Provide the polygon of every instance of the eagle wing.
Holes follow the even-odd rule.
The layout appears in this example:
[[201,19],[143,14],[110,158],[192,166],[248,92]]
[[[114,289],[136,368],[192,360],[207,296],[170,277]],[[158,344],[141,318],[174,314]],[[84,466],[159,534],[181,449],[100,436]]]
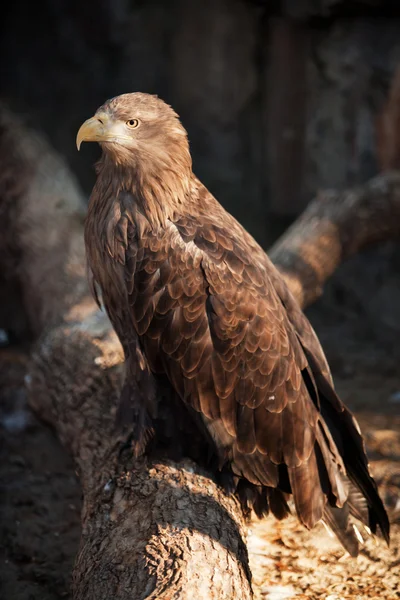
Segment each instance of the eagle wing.
[[[273,265],[249,234],[215,202],[195,217],[187,216],[168,222],[165,229],[141,231],[139,222],[134,240],[128,240],[125,262],[125,278],[133,322],[151,370],[166,375],[182,401],[200,413],[219,450],[221,460],[229,463],[234,473],[256,485],[292,493],[299,519],[310,528],[325,515],[333,528],[340,527],[335,510],[345,506],[352,491],[347,479],[346,444],[358,453],[349,473],[368,504],[368,510],[376,512],[373,523],[380,523],[383,531],[387,530],[386,515],[370,475],[361,438],[355,424],[333,390],[329,369],[316,336]],[[334,508],[327,514],[327,503]],[[355,508],[360,513],[365,506]]]

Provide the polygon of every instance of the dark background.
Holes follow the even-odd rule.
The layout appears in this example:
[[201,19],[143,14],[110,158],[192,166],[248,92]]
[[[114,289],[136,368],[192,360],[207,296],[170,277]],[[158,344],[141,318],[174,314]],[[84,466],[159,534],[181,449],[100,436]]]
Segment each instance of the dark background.
[[92,165],[99,151],[92,144],[77,154],[74,137],[81,122],[109,97],[130,91],[155,93],[174,106],[188,129],[196,172],[223,204],[237,216],[264,245],[271,241],[270,216],[295,216],[321,187],[341,188],[365,181],[386,166],[382,144],[382,119],[400,58],[400,21],[394,15],[397,2],[313,0],[271,1],[217,0],[43,0],[39,1],[15,0],[2,9],[0,58],[1,94],[18,113],[28,116],[32,124],[47,134],[55,148],[66,157],[88,194],[95,178]]
[[[3,6],[0,18],[0,100],[47,137],[75,173],[87,197],[94,182],[93,164],[100,152],[95,144],[84,145],[79,155],[74,144],[78,128],[108,97],[131,91],[155,93],[174,106],[188,130],[196,174],[266,249],[322,188],[344,189],[364,182],[380,172],[400,167],[400,8],[398,1],[272,0],[268,1],[222,0],[14,0]],[[11,384],[4,368],[0,377],[0,440],[1,459],[0,538],[0,598],[7,600],[53,600],[67,597],[71,568],[79,537],[80,492],[72,464],[55,439],[27,409],[23,386],[25,361],[8,356],[3,366],[12,364],[18,378]],[[359,255],[340,268],[326,288],[323,298],[308,312],[325,348],[343,399],[360,411],[383,413],[380,428],[389,429],[386,419],[396,412],[400,385],[398,376],[400,319],[399,247],[392,242]]]
[[[55,149],[65,157],[88,197],[94,181],[94,163],[100,152],[95,144],[84,145],[78,154],[74,141],[79,126],[109,97],[130,91],[157,93],[178,111],[189,133],[195,172],[228,210],[243,223],[266,249],[321,188],[343,189],[362,183],[382,171],[400,166],[400,7],[397,1],[275,0],[264,1],[236,0],[16,0],[7,4],[0,18],[0,96],[10,107],[47,136]],[[395,245],[359,257],[343,268],[328,288],[325,296],[359,316],[368,313],[368,328],[398,336],[400,325],[400,288],[396,282],[400,256]]]

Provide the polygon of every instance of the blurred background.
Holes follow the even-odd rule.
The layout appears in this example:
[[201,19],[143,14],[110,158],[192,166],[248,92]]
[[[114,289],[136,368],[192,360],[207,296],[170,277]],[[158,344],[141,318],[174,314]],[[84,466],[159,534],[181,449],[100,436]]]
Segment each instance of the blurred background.
[[[87,198],[95,179],[93,165],[100,153],[95,144],[84,145],[79,155],[74,142],[78,127],[109,97],[135,90],[157,94],[175,108],[189,133],[195,172],[215,195],[267,249],[322,188],[345,189],[400,166],[400,8],[398,0],[40,0],[14,0],[3,7],[0,22],[0,98],[29,125],[45,135],[70,166]],[[391,242],[369,250],[343,264],[326,287],[323,296],[308,312],[330,360],[339,393],[361,419],[374,460],[400,460],[400,425],[398,421],[400,394],[398,367],[400,356],[400,251],[397,243]],[[0,473],[12,492],[1,505],[3,524],[0,537],[6,541],[0,574],[8,592],[3,598],[52,600],[68,596],[70,570],[79,537],[79,512],[80,492],[69,459],[51,436],[30,416],[24,437],[3,425],[4,440],[1,449],[8,462]],[[400,516],[399,480],[392,482],[390,469],[382,475],[395,495],[388,500]],[[31,528],[21,528],[14,503],[20,502]],[[7,401],[15,403],[15,389]],[[64,536],[61,549],[57,536]]]
[[39,0],[13,0],[2,10],[0,55],[1,95],[15,111],[29,117],[31,124],[46,133],[56,150],[65,156],[88,194],[94,181],[93,163],[98,151],[93,145],[77,154],[74,139],[80,123],[108,98],[131,90],[158,94],[178,111],[189,134],[196,172],[224,205],[236,215],[265,246],[271,241],[270,217],[289,219],[299,213],[320,187],[341,188],[365,181],[379,171],[395,165],[400,156],[388,134],[387,116],[396,123],[400,90],[400,22],[393,18],[397,1],[281,0]]
[[[54,148],[65,158],[88,197],[95,179],[94,164],[100,152],[96,144],[87,144],[78,154],[74,141],[79,126],[108,98],[131,90],[158,94],[176,109],[189,133],[195,171],[220,202],[241,221],[266,249],[322,188],[345,189],[400,165],[400,11],[397,0],[84,0],[12,0],[3,11],[0,26],[1,98],[27,123],[46,135]],[[400,265],[400,253],[395,245],[390,244],[357,257],[341,268],[325,291],[325,304],[330,300],[360,321],[361,330],[377,336],[396,351],[400,325],[400,286],[397,275]]]

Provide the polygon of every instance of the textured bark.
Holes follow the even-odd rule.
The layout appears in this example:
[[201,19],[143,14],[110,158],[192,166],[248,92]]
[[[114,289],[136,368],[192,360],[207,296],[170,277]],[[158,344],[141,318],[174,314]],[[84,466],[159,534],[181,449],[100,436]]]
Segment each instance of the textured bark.
[[365,184],[342,192],[330,190],[321,192],[317,197],[269,251],[269,255],[284,277],[290,289],[302,307],[309,306],[322,292],[323,284],[334,272],[343,261],[370,245],[399,237],[400,233],[400,174],[396,171],[373,178]]
[[[18,278],[31,328],[37,337],[30,374],[27,379],[31,405],[42,418],[51,424],[76,461],[83,490],[82,533],[81,544],[74,571],[74,599],[116,599],[171,598],[247,599],[252,596],[245,538],[245,524],[236,499],[223,494],[215,483],[195,465],[187,461],[180,464],[132,460],[128,450],[119,453],[119,441],[113,433],[114,416],[120,383],[121,348],[104,314],[100,312],[88,293],[85,271],[82,223],[84,208],[79,192],[71,176],[42,140],[27,134],[6,112],[0,111],[0,154],[3,166],[0,182],[0,208],[6,230],[0,232],[2,271]],[[366,245],[398,234],[400,205],[400,175],[394,173],[373,180],[367,186],[340,194],[332,192],[322,194],[274,247],[271,255],[302,305],[309,303],[342,260]]]

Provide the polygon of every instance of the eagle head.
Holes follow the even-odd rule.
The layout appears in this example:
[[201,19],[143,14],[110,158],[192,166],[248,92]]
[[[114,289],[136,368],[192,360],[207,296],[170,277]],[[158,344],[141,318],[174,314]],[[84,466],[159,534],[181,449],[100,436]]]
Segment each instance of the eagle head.
[[139,165],[142,169],[146,165],[153,170],[163,168],[173,168],[173,163],[184,163],[186,167],[191,166],[191,161],[186,131],[182,125],[176,112],[167,104],[156,96],[143,93],[127,93],[108,100],[97,110],[94,116],[84,122],[78,131],[76,142],[78,151],[83,141],[99,142],[104,154],[117,165]]

